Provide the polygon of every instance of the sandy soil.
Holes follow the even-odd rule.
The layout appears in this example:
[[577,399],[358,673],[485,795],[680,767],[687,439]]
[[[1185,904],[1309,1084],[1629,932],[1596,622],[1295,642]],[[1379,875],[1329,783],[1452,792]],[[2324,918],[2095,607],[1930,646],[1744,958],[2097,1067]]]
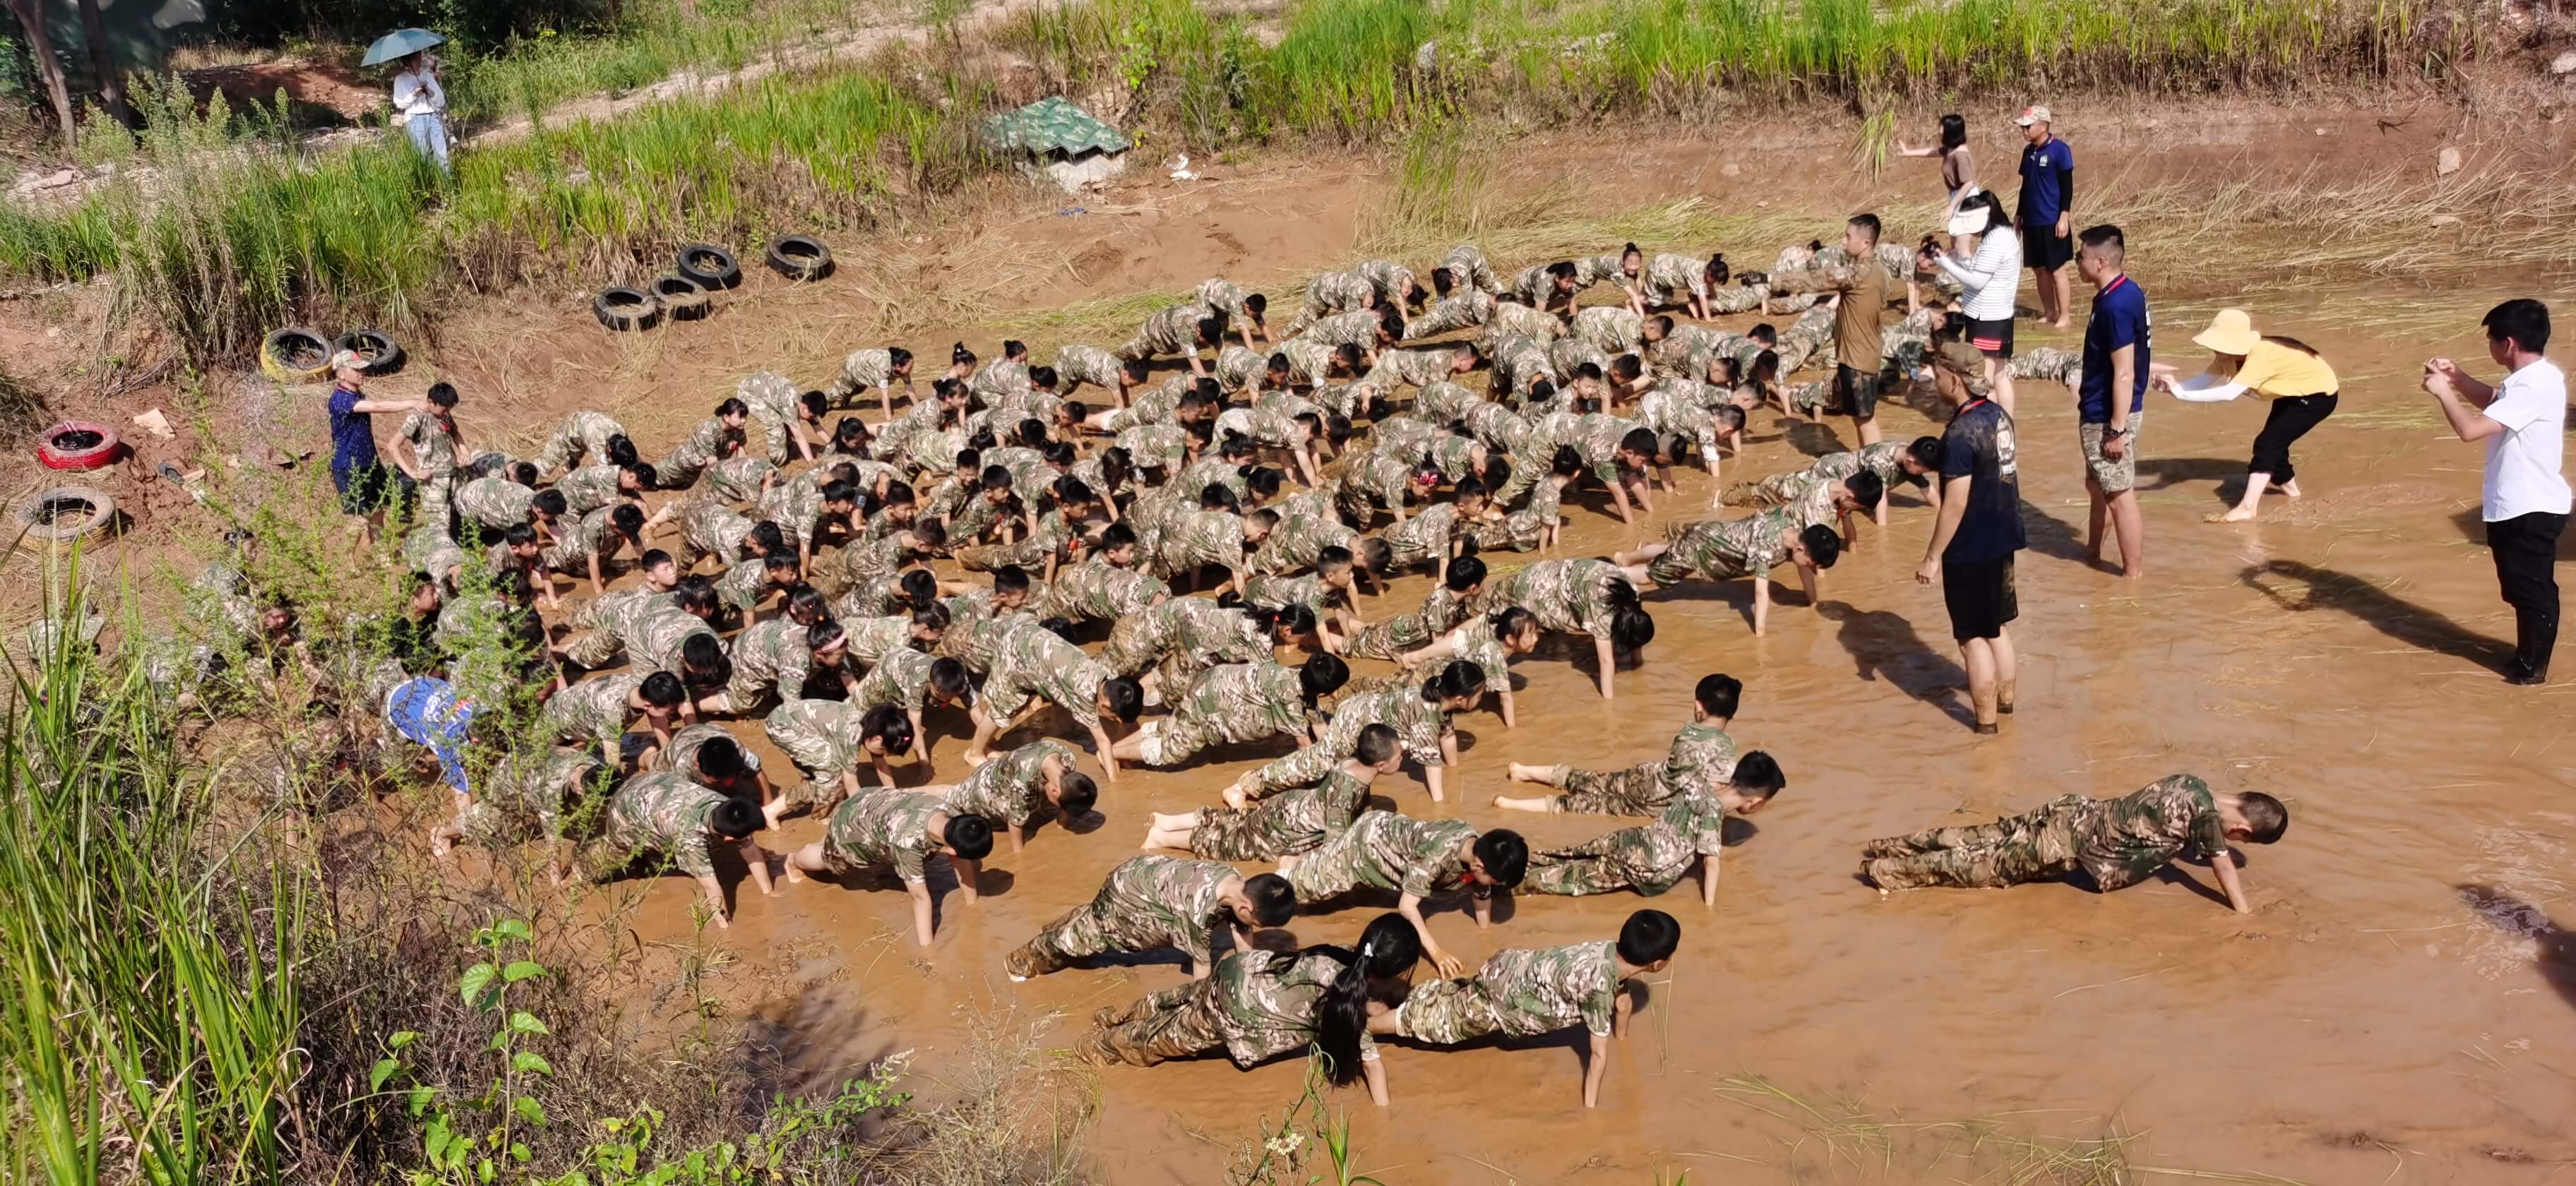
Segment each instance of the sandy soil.
[[[2544,1182],[2575,1160],[2576,980],[2570,686],[2509,690],[2491,672],[2511,643],[2476,525],[2478,452],[2451,439],[2412,380],[2424,356],[2481,357],[2475,314],[2506,295],[2570,296],[2563,278],[2502,276],[2468,288],[2407,280],[2168,273],[2149,242],[2132,252],[2173,362],[2197,361],[2184,340],[2220,304],[2240,305],[2320,348],[2345,378],[2343,410],[2297,449],[2306,500],[2271,499],[2258,526],[2202,524],[2231,495],[2261,409],[2152,403],[2142,449],[2151,574],[2131,584],[2086,562],[2072,409],[2060,388],[2022,387],[2023,492],[2034,547],[2021,563],[2023,700],[2000,739],[1971,736],[1938,594],[1910,580],[1931,522],[1911,499],[1825,578],[1823,605],[1776,608],[1768,638],[1749,635],[1747,585],[1652,595],[1659,637],[1606,703],[1562,644],[1519,662],[1521,727],[1469,714],[1448,803],[1433,806],[1410,777],[1379,784],[1403,811],[1519,828],[1541,845],[1585,839],[1618,821],[1502,814],[1485,806],[1511,760],[1621,765],[1661,753],[1700,674],[1729,671],[1749,688],[1735,735],[1780,757],[1792,786],[1732,854],[1714,911],[1680,893],[1655,902],[1685,923],[1684,951],[1613,1063],[1599,1112],[1583,1113],[1572,1040],[1388,1054],[1396,1103],[1381,1113],[1347,1092],[1362,1167],[1396,1183],[1650,1182],[1660,1170],[1736,1182],[1989,1180],[1997,1164],[1955,1129],[1820,1127],[1785,1104],[1729,1090],[1757,1077],[1840,1116],[1932,1124],[1989,1117],[2018,1134],[2081,1140],[2128,1133],[2134,1165],[2330,1182]],[[1152,175],[1093,199],[993,198],[953,231],[840,247],[841,274],[804,287],[759,272],[711,319],[634,337],[600,333],[575,297],[520,297],[456,311],[435,349],[382,389],[404,395],[443,375],[468,392],[463,420],[478,444],[525,447],[571,407],[607,409],[658,449],[757,367],[819,383],[840,354],[898,325],[959,325],[900,338],[928,358],[956,336],[984,351],[1032,311],[1186,286],[1217,272],[1267,286],[1353,257],[1385,182],[1371,163],[1331,159],[1219,168],[1187,188]],[[1182,969],[1157,958],[1008,985],[999,960],[1135,849],[1148,811],[1198,807],[1259,754],[1120,780],[1096,829],[1042,831],[1025,854],[991,859],[979,907],[944,900],[943,934],[927,954],[909,945],[905,897],[886,884],[808,884],[743,902],[714,992],[773,1021],[780,1080],[825,1076],[892,1049],[953,1050],[962,1006],[995,998],[1063,1014],[1066,1043],[1093,1010],[1175,982]],[[2251,919],[2228,915],[2204,871],[2106,896],[2053,886],[1879,897],[1851,877],[1863,839],[2023,807],[2068,791],[2114,795],[2176,770],[2285,798],[2297,819],[2284,843],[2250,853]],[[1707,139],[1649,134],[1531,142],[1499,186],[1567,176],[1605,210],[1684,196],[1811,209],[1822,233],[1848,209],[1930,189],[1930,169],[1856,177],[1831,139],[1781,127]],[[1294,1097],[1302,1069],[1207,1062],[1103,1073],[1097,1143],[1108,1182],[1214,1182],[1233,1147]],[[2383,132],[2370,111],[2229,127],[2215,110],[2174,136],[2175,114],[2069,124],[2077,148],[2114,147],[2141,175],[2225,176],[2250,162],[2342,168],[2421,160],[2461,130],[2426,116]],[[1450,910],[1432,923],[1463,957],[1609,936],[1637,899],[1522,900],[1484,933]],[[1766,414],[1729,481],[1781,471],[1853,442],[1849,423],[1781,426]],[[688,883],[635,886],[641,942],[689,944]],[[1659,522],[1624,531],[1594,497],[1572,507],[1564,554],[1592,555],[1660,534]],[[1371,902],[1296,920],[1297,941],[1344,941],[1381,907]],[[200,533],[180,517],[116,547],[131,562]],[[934,719],[940,780],[962,774],[963,721]],[[1665,516],[1704,516],[1708,478],[1687,470]],[[319,441],[316,400],[270,430]],[[1938,430],[1901,406],[1885,422],[1891,437]],[[1411,578],[1370,612],[1409,609],[1427,582]],[[772,847],[816,839],[820,822],[796,820]],[[1765,261],[1779,243],[1708,244]],[[2072,345],[2025,322],[2023,345]],[[1062,336],[1018,331],[1045,358]]]

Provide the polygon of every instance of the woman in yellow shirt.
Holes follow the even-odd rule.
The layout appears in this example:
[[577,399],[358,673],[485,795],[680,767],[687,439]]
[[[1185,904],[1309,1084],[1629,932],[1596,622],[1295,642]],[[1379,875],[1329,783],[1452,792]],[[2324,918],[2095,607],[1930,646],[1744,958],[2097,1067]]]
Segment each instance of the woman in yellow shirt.
[[2291,338],[2256,334],[2247,312],[2223,308],[2193,341],[2214,355],[2205,375],[2177,383],[2172,368],[2153,364],[2153,381],[2188,402],[2222,402],[2249,393],[2270,403],[2267,421],[2254,440],[2246,488],[2235,508],[2206,517],[2214,523],[2254,520],[2258,503],[2269,485],[2277,483],[2292,499],[2302,495],[2290,457],[2290,446],[2332,414],[2338,402],[2339,381],[2333,369],[2310,346]]

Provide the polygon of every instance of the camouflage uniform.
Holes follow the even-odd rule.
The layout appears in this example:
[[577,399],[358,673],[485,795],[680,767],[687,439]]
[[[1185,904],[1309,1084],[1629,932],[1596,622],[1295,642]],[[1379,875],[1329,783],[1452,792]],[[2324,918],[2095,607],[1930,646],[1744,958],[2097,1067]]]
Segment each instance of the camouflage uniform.
[[1312,388],[1321,386],[1328,377],[1336,355],[1331,345],[1304,338],[1292,338],[1277,345],[1272,352],[1286,356],[1290,365],[1290,381],[1294,385]]
[[1667,379],[1648,390],[1638,401],[1637,420],[1656,434],[1662,443],[1679,437],[1696,445],[1704,463],[1713,467],[1717,464],[1719,428],[1710,410],[1715,402],[1710,397],[1716,390],[1696,380]]
[[626,780],[609,800],[607,828],[599,844],[604,866],[613,870],[653,855],[665,855],[673,866],[694,877],[715,877],[710,851],[712,814],[728,797],[672,772],[641,773]]
[[1449,346],[1420,349],[1383,351],[1378,356],[1376,362],[1360,381],[1375,385],[1380,392],[1390,392],[1398,386],[1422,387],[1447,379],[1452,373],[1454,351]]
[[1490,295],[1498,295],[1504,290],[1501,280],[1480,248],[1471,242],[1455,245],[1439,265],[1450,273],[1454,293],[1469,288]]
[[976,400],[987,404],[1028,391],[1030,387],[1029,367],[1026,361],[998,358],[987,363],[972,375],[968,382],[968,390]]
[[[1318,1002],[1347,965],[1331,955],[1275,956],[1267,951],[1236,952],[1217,965],[1211,975],[1158,992],[1118,1012],[1104,1011],[1098,1020],[1104,1028],[1079,1052],[1092,1060],[1146,1066],[1222,1048],[1237,1065],[1248,1068],[1264,1060],[1314,1044]],[[1374,1062],[1380,1058],[1373,1038],[1363,1031],[1359,1045],[1361,1061]]]
[[584,780],[603,767],[598,753],[556,746],[534,769],[517,755],[504,758],[487,779],[474,803],[459,813],[451,824],[477,845],[496,848],[524,836],[526,823],[533,820],[544,839],[562,839],[566,800],[576,780]]
[[565,650],[564,657],[583,668],[596,668],[604,665],[626,650],[639,634],[646,619],[660,610],[676,607],[670,593],[656,594],[637,589],[616,592],[594,599],[575,623],[587,626],[589,632]]
[[443,521],[447,514],[458,461],[458,444],[452,422],[431,411],[414,411],[406,416],[396,434],[409,444],[421,472],[423,519],[430,521]]
[[1151,575],[1132,569],[1113,566],[1094,557],[1060,572],[1045,604],[1051,614],[1077,622],[1118,619],[1145,610],[1156,598],[1170,596],[1169,584]]
[[1356,270],[1323,272],[1311,280],[1306,290],[1301,314],[1287,329],[1287,336],[1295,336],[1324,318],[1347,311],[1362,311],[1378,291],[1370,279]]
[[1113,352],[1089,345],[1071,344],[1061,348],[1056,357],[1054,367],[1058,375],[1058,393],[1069,398],[1081,385],[1090,384],[1113,394],[1120,391],[1124,366],[1122,359]]
[[564,497],[568,514],[577,516],[622,500],[626,496],[620,486],[623,468],[612,464],[598,464],[568,471],[552,485]]
[[943,839],[930,833],[931,820],[946,809],[943,800],[934,795],[896,791],[890,788],[842,802],[832,813],[824,837],[824,856],[834,872],[843,875],[879,865],[890,865],[898,878],[909,886],[926,883],[925,860],[943,847]]
[[469,556],[465,549],[449,536],[443,520],[433,519],[422,523],[406,534],[400,548],[400,555],[412,571],[430,576],[445,587],[449,570],[467,562]]
[[754,528],[754,522],[711,498],[702,498],[682,508],[678,516],[682,531],[682,545],[677,559],[683,571],[694,567],[700,559],[711,556],[728,565],[741,558],[742,545]]
[[698,422],[689,436],[673,449],[671,454],[655,466],[656,484],[666,490],[681,490],[693,485],[706,468],[716,460],[726,429],[721,418],[709,417]]
[[1232,572],[1246,567],[1245,544],[1241,518],[1230,511],[1194,511],[1155,533],[1150,553],[1154,573],[1167,580],[1196,571],[1203,566],[1215,565]]
[[1571,325],[1573,340],[1586,344],[1606,354],[1614,356],[1638,349],[1642,341],[1643,317],[1623,305],[1599,305],[1585,308],[1576,313]]
[[1306,445],[1312,436],[1311,430],[1287,414],[1260,408],[1231,408],[1217,415],[1214,428],[1219,440],[1229,433],[1239,434],[1265,448],[1294,449]]
[[1209,860],[1269,861],[1310,852],[1351,825],[1367,805],[1370,787],[1343,768],[1333,770],[1320,783],[1251,796],[1254,805],[1241,809],[1219,807],[1202,809],[1189,846],[1194,856]]
[[1356,681],[1343,689],[1322,739],[1258,768],[1243,779],[1247,791],[1314,784],[1356,753],[1359,735],[1368,724],[1384,723],[1395,730],[1406,758],[1428,769],[1442,763],[1441,740],[1452,732],[1448,714],[1439,704],[1424,699],[1418,684],[1398,677]]
[[1528,304],[1513,302],[1497,302],[1489,313],[1478,341],[1489,348],[1495,344],[1515,338],[1526,338],[1542,347],[1565,333],[1565,325],[1554,315]]
[[531,522],[531,510],[537,491],[504,477],[495,476],[470,480],[454,490],[453,501],[458,518],[490,531],[500,531],[514,525]]
[[[2061,383],[2071,389],[2081,385],[2081,356],[2079,352],[2047,347],[2036,347],[2018,353],[2007,365],[2007,373],[2016,380],[2026,379]],[[1975,383],[1983,387],[1984,380],[1980,376]]]
[[1318,905],[1362,887],[1423,897],[1467,887],[1471,883],[1464,853],[1467,843],[1478,836],[1478,829],[1464,820],[1422,820],[1385,811],[1365,811],[1347,828],[1304,857],[1287,875],[1302,906]]
[[891,351],[885,348],[864,348],[846,354],[838,375],[824,390],[827,406],[838,410],[855,406],[861,393],[875,389],[881,401],[890,397],[890,384],[894,381]]
[[1065,742],[1051,738],[1038,740],[994,756],[946,792],[945,801],[951,814],[973,814],[1017,828],[1058,811],[1047,797],[1044,762],[1052,756],[1066,773],[1076,772],[1079,752]]
[[1242,610],[1219,606],[1205,597],[1176,597],[1120,620],[1099,655],[1099,662],[1114,675],[1138,676],[1149,668],[1157,669],[1166,681],[1166,689],[1176,691],[1171,682],[1216,664],[1253,662],[1271,659],[1273,652],[1269,637]]
[[546,700],[541,716],[542,730],[557,739],[591,743],[604,755],[617,755],[629,720],[628,701],[644,681],[643,673],[632,672],[590,677],[573,684]]
[[1545,339],[1515,333],[1495,341],[1488,352],[1493,368],[1495,390],[1516,398],[1525,398],[1535,383],[1543,379],[1556,385],[1558,374]]
[[700,772],[699,753],[710,743],[719,739],[734,742],[739,753],[744,774],[757,773],[761,768],[760,758],[749,747],[741,745],[738,739],[723,725],[712,722],[703,722],[676,730],[665,754],[664,768],[707,786]]
[[1433,981],[1415,988],[1395,1014],[1401,1034],[1425,1042],[1450,1045],[1497,1033],[1518,1039],[1548,1034],[1580,1023],[1596,1038],[1611,1035],[1620,987],[1615,942],[1604,940],[1546,949],[1506,949],[1491,956],[1473,977]]
[[1598,559],[1574,558],[1534,562],[1488,583],[1470,605],[1470,613],[1488,614],[1516,604],[1533,612],[1542,631],[1586,634],[1599,639],[1609,637],[1611,613],[1602,588],[1610,581],[1626,582],[1618,567]]
[[611,417],[597,411],[581,410],[568,414],[542,448],[536,462],[541,474],[570,469],[586,458],[606,459],[608,442],[611,437],[625,434],[625,428]]
[[1311,567],[1317,563],[1323,549],[1329,546],[1339,546],[1356,551],[1359,533],[1335,515],[1302,515],[1292,519],[1283,517],[1252,555],[1246,566],[1249,572],[1279,574]]
[[1659,586],[1672,587],[1695,577],[1716,581],[1750,578],[1765,579],[1771,570],[1787,560],[1787,546],[1801,528],[1789,508],[1773,508],[1734,520],[1676,521],[1666,525],[1667,550],[1650,561],[1647,575]]
[[1197,322],[1219,316],[1212,308],[1194,302],[1175,305],[1156,311],[1147,317],[1136,335],[1114,352],[1120,360],[1148,359],[1161,354],[1193,355],[1197,349]]
[[1774,351],[1778,359],[1778,373],[1783,376],[1797,372],[1820,349],[1833,341],[1835,310],[1820,306],[1803,313],[1787,330],[1778,333]]
[[1576,266],[1578,291],[1606,282],[1624,287],[1628,279],[1624,272],[1624,252],[1611,252],[1585,257],[1578,257],[1572,261]]
[[1447,557],[1459,523],[1456,503],[1442,502],[1423,507],[1417,514],[1389,527],[1380,536],[1388,546],[1392,567],[1400,569],[1419,564],[1444,562]]
[[1139,469],[1168,471],[1179,468],[1188,456],[1189,434],[1178,424],[1147,424],[1124,429],[1117,434],[1116,445],[1127,450],[1134,465]]
[[842,775],[855,771],[867,759],[861,729],[862,707],[842,701],[788,698],[772,709],[763,722],[764,734],[808,777],[805,785],[783,788],[788,806],[810,806],[817,814],[829,811],[842,799]]
[[1892,440],[1864,446],[1859,450],[1823,454],[1805,471],[1789,471],[1767,477],[1756,483],[1741,483],[1727,490],[1725,501],[1731,505],[1782,506],[1799,496],[1812,497],[1815,484],[1829,486],[1864,471],[1876,474],[1889,489],[1906,478],[1901,464],[1908,451],[1909,442]]
[[612,549],[612,541],[622,544],[624,537],[616,533],[612,518],[614,506],[601,506],[592,509],[558,533],[556,544],[540,553],[541,562],[550,570],[571,574],[584,569],[591,557],[604,555]]
[[793,455],[791,426],[802,420],[802,408],[795,384],[784,376],[771,372],[762,372],[745,377],[738,385],[736,395],[751,409],[748,427],[758,439],[750,450],[778,465],[785,465]]
[[1194,301],[1238,321],[1249,320],[1249,315],[1245,303],[1250,291],[1228,280],[1221,278],[1210,278],[1199,283],[1193,291]]
[[1187,684],[1166,694],[1174,709],[1168,718],[1145,725],[1142,756],[1147,765],[1176,766],[1215,744],[1259,742],[1278,735],[1304,740],[1314,715],[1305,700],[1298,670],[1270,661],[1262,660],[1209,666]]
[[713,584],[719,604],[748,616],[775,588],[767,574],[767,558],[743,559],[734,563]]
[[1672,741],[1667,757],[1616,770],[1596,771],[1558,765],[1548,780],[1562,792],[1555,801],[1561,812],[1642,816],[1654,816],[1682,794],[1709,791],[1732,776],[1738,761],[1737,743],[1720,727],[1702,722],[1685,726]]
[[1230,394],[1242,391],[1259,383],[1266,373],[1268,353],[1236,345],[1228,345],[1221,349],[1211,370],[1222,393]]
[[1486,292],[1472,288],[1458,291],[1433,303],[1425,313],[1408,319],[1404,331],[1407,340],[1418,340],[1457,330],[1483,325],[1503,305]]
[[1613,831],[1583,844],[1532,854],[1523,890],[1535,893],[1571,896],[1605,893],[1628,887],[1645,897],[1659,896],[1680,882],[1700,858],[1721,853],[1725,808],[1712,796],[1692,790],[1673,796],[1653,823]]
[[715,634],[706,621],[674,604],[663,604],[650,609],[637,621],[634,632],[626,637],[628,659],[643,671],[664,670],[677,675],[682,673],[681,652],[684,644],[691,636],[704,635],[713,638]]
[[1309,572],[1295,576],[1264,574],[1247,577],[1244,601],[1248,605],[1274,607],[1304,605],[1319,612],[1346,607],[1348,602],[1346,589],[1325,586],[1319,573]]
[[1705,297],[1708,293],[1706,265],[1702,260],[1669,253],[1653,255],[1642,269],[1637,281],[1648,305],[1679,305],[1688,303],[1690,297]]
[[1482,395],[1446,378],[1435,378],[1421,385],[1414,402],[1413,415],[1430,423],[1445,426],[1453,422],[1467,419],[1476,408],[1497,407]]
[[848,703],[863,714],[865,710],[882,705],[891,705],[912,714],[924,711],[928,703],[931,669],[935,661],[931,655],[908,646],[891,651],[859,681],[855,694]]
[[806,641],[808,627],[781,616],[749,626],[735,636],[729,654],[733,671],[726,690],[728,704],[737,715],[747,715],[766,693],[775,690],[782,698],[797,695],[811,676],[814,660]]
[[815,468],[782,483],[774,484],[760,500],[759,510],[762,517],[779,524],[790,540],[809,551],[814,545],[824,511],[824,497],[821,482],[829,475],[827,470]]
[[1480,550],[1531,551],[1541,546],[1546,530],[1561,525],[1561,487],[1550,478],[1530,483],[1528,497],[1522,507],[1509,513],[1500,522],[1480,522],[1474,525],[1470,533]]
[[1465,601],[1445,584],[1434,586],[1418,610],[1368,625],[1355,634],[1345,649],[1350,656],[1393,661],[1455,627],[1466,615]]
[[982,690],[988,717],[997,724],[1018,717],[1032,697],[1042,697],[1056,704],[1086,730],[1100,728],[1098,701],[1100,685],[1112,675],[1105,667],[1057,635],[1032,623],[1017,629],[1000,644]]
[[1585,364],[1599,368],[1606,378],[1611,368],[1613,355],[1603,351],[1582,336],[1570,336],[1557,339],[1546,347],[1552,372],[1560,377],[1558,400],[1570,399],[1572,382]]
[[897,462],[906,472],[916,475],[952,473],[956,466],[956,459],[965,446],[966,434],[961,427],[925,429],[915,432],[904,440]]
[[1478,399],[1462,408],[1459,417],[1475,438],[1487,444],[1489,448],[1516,454],[1523,453],[1531,437],[1532,427],[1529,421],[1503,404],[1485,399]]
[[1479,615],[1469,617],[1449,633],[1456,640],[1452,658],[1476,664],[1485,676],[1484,689],[1489,692],[1508,693],[1511,689],[1508,666],[1511,656],[1503,641],[1497,636],[1491,617]]
[[1176,947],[1195,964],[1204,968],[1212,955],[1222,886],[1239,875],[1233,866],[1219,862],[1141,854],[1114,867],[1093,899],[1067,912],[1005,958],[1004,969],[1017,980],[1061,969],[1077,960],[1114,951],[1145,952]]
[[2035,810],[1986,825],[1938,828],[1871,842],[1864,850],[1863,874],[1884,890],[1942,885],[1991,888],[2063,876],[2081,868],[2103,892],[2122,888],[2152,876],[2159,868],[2180,857],[2194,856],[2216,861],[2233,859],[2223,823],[2207,784],[2194,776],[2176,773],[2118,799],[2098,800],[2068,793]]
[[1543,309],[1544,304],[1556,297],[1549,263],[1538,263],[1522,268],[1515,276],[1509,290],[1519,296],[1532,309]]
[[1361,309],[1322,318],[1307,325],[1299,340],[1330,347],[1354,345],[1366,350],[1375,346],[1380,325],[1378,314],[1373,310]]

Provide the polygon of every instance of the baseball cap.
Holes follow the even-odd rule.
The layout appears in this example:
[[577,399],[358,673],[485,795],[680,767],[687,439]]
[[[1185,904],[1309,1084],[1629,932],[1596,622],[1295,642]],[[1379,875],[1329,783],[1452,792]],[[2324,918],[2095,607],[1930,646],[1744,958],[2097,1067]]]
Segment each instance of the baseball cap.
[[2025,108],[2015,120],[2016,125],[2026,127],[2041,123],[2053,123],[2052,113],[2047,106],[2034,104]]
[[1951,341],[1942,343],[1929,361],[1935,368],[1948,371],[1963,378],[1982,378],[1983,366],[1983,355],[1965,342]]
[[329,364],[332,370],[349,369],[364,371],[370,366],[368,360],[356,351],[343,349],[333,354]]

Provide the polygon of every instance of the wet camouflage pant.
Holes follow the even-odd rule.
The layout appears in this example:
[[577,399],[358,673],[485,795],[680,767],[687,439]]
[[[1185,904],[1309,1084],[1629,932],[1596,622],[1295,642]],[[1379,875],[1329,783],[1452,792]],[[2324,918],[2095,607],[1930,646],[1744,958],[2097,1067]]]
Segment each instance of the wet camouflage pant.
[[450,501],[455,477],[453,470],[429,477],[420,487],[420,503],[416,513],[416,522],[447,522],[451,515]]
[[1167,988],[1140,1000],[1121,1011],[1102,1010],[1094,1019],[1100,1028],[1077,1053],[1093,1062],[1151,1066],[1168,1059],[1190,1057],[1224,1046],[1225,1016],[1214,990],[1215,977]]
[[587,459],[605,460],[608,437],[616,434],[616,427],[612,422],[583,418],[562,426],[549,437],[536,460],[539,471],[545,473],[574,468],[577,462]]
[[1413,989],[1396,1014],[1400,1034],[1434,1044],[1457,1044],[1500,1031],[1501,1022],[1492,1000],[1474,977],[1430,981]]
[[1405,325],[1406,340],[1419,340],[1454,330],[1468,328],[1481,323],[1469,302],[1444,300],[1435,304],[1424,315],[1409,319]]
[[1862,872],[1876,886],[1888,890],[1943,886],[1994,888],[2058,877],[2076,869],[2076,837],[2093,801],[2072,793],[2031,812],[1983,825],[1943,827],[1870,842],[1864,849]]
[[1557,810],[1565,813],[1652,816],[1668,805],[1676,791],[1665,782],[1663,761],[1656,760],[1617,770],[1597,771],[1559,765],[1551,772],[1550,783],[1564,792],[1556,798]]
[[1435,635],[1421,615],[1417,612],[1398,615],[1364,627],[1352,637],[1346,648],[1347,656],[1396,661],[1404,653],[1427,644]]
[[565,649],[564,658],[586,669],[597,669],[607,664],[625,651],[625,640],[622,632],[612,623],[596,619],[596,615],[588,632]]
[[1199,821],[1192,833],[1189,850],[1194,857],[1205,860],[1236,861],[1274,861],[1281,856],[1301,854],[1319,846],[1323,837],[1317,836],[1314,843],[1284,849],[1274,842],[1268,829],[1261,826],[1259,807],[1243,808],[1210,807],[1199,810]]
[[799,731],[794,733],[771,732],[770,737],[808,779],[801,789],[792,785],[784,790],[788,806],[808,806],[817,817],[828,815],[843,799],[842,772],[856,768],[856,755],[830,739],[818,734]]
[[1695,858],[1669,844],[1656,844],[1644,829],[1634,828],[1613,832],[1580,845],[1532,854],[1520,892],[1569,896],[1584,896],[1632,889],[1643,896],[1659,896],[1680,882]]
[[[1145,764],[1158,767],[1176,765],[1186,762],[1196,754],[1221,741],[1221,737],[1212,724],[1182,710],[1160,721],[1148,722],[1143,726],[1140,755]],[[1175,686],[1167,682],[1164,686],[1168,694]]]
[[1722,498],[1726,505],[1766,507],[1784,505],[1789,497],[1790,487],[1806,475],[1804,470],[1793,470],[1769,476],[1756,482],[1742,482],[1731,485]]
[[1084,958],[1115,951],[1142,952],[1174,946],[1200,964],[1207,958],[1188,937],[1172,934],[1168,927],[1096,900],[1074,907],[1005,958],[1005,969],[1011,976],[1024,978],[1049,973]]
[[748,717],[775,685],[771,677],[758,671],[752,664],[735,664],[726,686],[725,693],[730,711],[739,717]]

